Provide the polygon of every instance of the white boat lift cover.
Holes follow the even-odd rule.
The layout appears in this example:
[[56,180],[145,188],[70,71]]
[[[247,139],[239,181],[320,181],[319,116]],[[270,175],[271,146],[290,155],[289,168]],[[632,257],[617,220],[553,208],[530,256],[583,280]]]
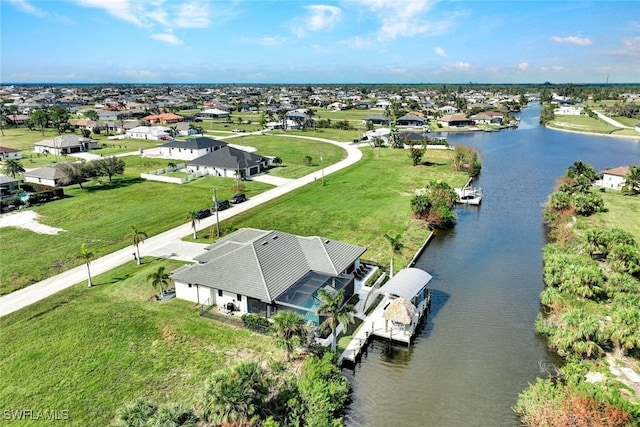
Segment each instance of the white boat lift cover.
[[376,293],[382,293],[391,296],[401,297],[409,301],[421,291],[430,281],[432,277],[429,273],[417,268],[407,268],[401,270],[385,284],[376,291]]

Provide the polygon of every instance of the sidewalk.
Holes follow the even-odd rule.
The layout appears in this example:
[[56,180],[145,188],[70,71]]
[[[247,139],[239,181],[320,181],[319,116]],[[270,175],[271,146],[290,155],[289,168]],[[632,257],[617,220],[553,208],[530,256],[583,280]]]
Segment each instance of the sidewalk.
[[[357,147],[347,144],[321,138],[283,135],[277,136],[303,138],[330,143],[342,147],[347,151],[347,157],[339,162],[308,175],[288,182],[251,198],[245,202],[234,206],[230,209],[219,212],[219,220],[223,221],[257,206],[317,180],[332,173],[354,164],[362,158],[362,153]],[[29,286],[0,297],[0,318],[76,284],[87,280],[87,273],[85,264],[72,269]],[[141,256],[146,256],[152,254],[172,254],[180,247],[186,248],[181,239],[193,232],[190,222],[146,239],[140,247]],[[90,265],[92,276],[96,276],[133,260],[132,255],[134,251],[133,246],[129,246],[100,258],[92,261]],[[216,221],[216,213],[197,224],[196,229],[201,230],[212,226]],[[171,258],[183,259],[177,253]]]

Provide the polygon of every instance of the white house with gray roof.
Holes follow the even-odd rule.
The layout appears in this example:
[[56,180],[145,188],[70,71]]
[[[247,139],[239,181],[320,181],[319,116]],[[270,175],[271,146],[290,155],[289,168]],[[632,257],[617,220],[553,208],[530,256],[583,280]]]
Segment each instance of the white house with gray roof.
[[244,228],[220,239],[208,248],[207,252],[195,258],[197,264],[182,267],[171,273],[171,278],[175,281],[176,297],[208,306],[216,305],[231,311],[260,314],[269,317],[282,309],[300,312],[307,320],[318,324],[322,321],[316,313],[319,302],[316,297],[318,290],[325,288],[337,291],[344,289],[347,299],[354,293],[355,274],[361,266],[360,259],[366,248],[317,236],[305,237],[274,230],[268,231],[249,228]]
[[228,143],[208,137],[196,137],[183,140],[173,140],[167,143],[163,144],[160,148],[161,157],[170,159],[185,160],[192,160],[210,153],[227,146]]
[[199,171],[215,176],[228,177],[235,177],[239,172],[241,176],[248,177],[258,174],[266,170],[271,162],[270,158],[261,156],[226,145],[205,155],[192,160],[188,162],[187,168],[191,173],[195,173]]

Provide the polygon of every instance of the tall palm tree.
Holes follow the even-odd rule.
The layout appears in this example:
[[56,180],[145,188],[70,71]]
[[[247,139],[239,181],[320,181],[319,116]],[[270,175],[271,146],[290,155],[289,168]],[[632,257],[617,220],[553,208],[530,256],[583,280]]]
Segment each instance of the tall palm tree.
[[197,213],[194,209],[187,214],[187,220],[188,218],[191,222],[191,226],[193,230],[193,238],[197,240],[197,231],[196,227],[197,223],[201,220],[197,217]]
[[625,186],[631,194],[640,194],[640,166],[631,166],[629,173],[625,177]]
[[88,274],[88,287],[92,287],[93,286],[91,274],[90,269],[90,262],[94,257],[94,253],[87,249],[86,245],[83,243],[81,247],[80,251],[77,256],[84,260],[85,263],[87,268]]
[[355,307],[351,304],[345,304],[344,288],[338,292],[332,293],[326,289],[319,289],[317,296],[321,304],[317,310],[317,315],[327,317],[322,325],[326,325],[332,330],[332,338],[331,351],[335,353],[337,344],[337,328],[340,323],[345,327],[354,321]]
[[140,255],[139,246],[148,236],[145,232],[138,229],[136,225],[130,225],[133,244],[136,250],[136,257],[137,265],[141,265],[141,259]]
[[290,362],[290,355],[294,348],[300,344],[305,339],[308,334],[308,329],[305,323],[304,317],[300,314],[296,312],[283,310],[276,315],[272,317],[273,322],[272,326],[277,344],[285,349],[285,360]]
[[25,170],[21,163],[17,160],[13,159],[8,159],[10,160],[6,160],[3,170],[4,174],[11,177],[15,179],[17,175],[21,174],[25,172]]
[[164,293],[164,289],[168,287],[169,283],[169,274],[165,272],[165,266],[160,266],[157,271],[152,273],[147,276],[147,282],[150,282],[154,288],[158,288],[160,292],[161,297]]
[[392,278],[394,274],[394,256],[397,252],[399,254],[404,247],[403,243],[400,240],[403,234],[398,234],[397,236],[393,237],[385,233],[384,236],[388,241],[390,245],[391,251],[390,274],[389,278]]

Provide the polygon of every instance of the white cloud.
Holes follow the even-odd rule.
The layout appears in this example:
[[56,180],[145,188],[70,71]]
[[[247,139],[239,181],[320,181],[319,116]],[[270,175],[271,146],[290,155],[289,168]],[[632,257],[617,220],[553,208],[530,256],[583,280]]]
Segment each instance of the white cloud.
[[566,67],[554,65],[555,66],[543,67],[539,67],[540,70],[545,71],[566,71],[567,69]]
[[435,53],[440,56],[444,57],[448,57],[447,52],[446,54],[445,50],[440,47],[436,47],[435,49]]
[[437,3],[436,1],[418,0],[407,0],[400,2],[393,0],[359,0],[358,3],[365,8],[369,9],[372,13],[376,14],[381,24],[377,34],[378,41],[383,42],[393,40],[400,37],[414,37],[418,35],[433,35],[442,33],[452,27],[455,21],[451,17],[447,18],[441,17],[428,19],[427,15]]
[[584,38],[575,36],[562,37],[554,36],[550,39],[557,43],[572,44],[582,46],[587,46],[592,44],[592,40],[588,38]]
[[631,56],[640,56],[640,37],[626,37],[622,39],[622,49],[619,54],[625,54]]
[[148,70],[134,70],[130,69],[128,70],[124,70],[119,73],[120,75],[128,77],[143,78],[156,77],[157,75],[158,74]]
[[459,61],[458,62],[446,64],[443,68],[448,71],[455,70],[461,70],[465,71],[471,69],[471,65],[467,62],[463,62]]
[[47,13],[36,7],[30,3],[26,0],[7,0],[17,8],[22,11],[26,13],[34,15],[39,17],[43,17],[47,16]]
[[345,40],[339,43],[350,47],[350,48],[354,50],[362,50],[370,48],[372,46],[372,42],[370,39],[363,37],[357,36],[350,39]]
[[527,62],[522,62],[518,64],[517,63],[516,67],[521,70],[528,70],[530,66]]
[[297,19],[292,29],[293,33],[298,37],[303,37],[309,31],[319,31],[332,29],[342,18],[342,10],[338,7],[327,5],[309,5],[304,8],[308,11],[308,15]]
[[257,40],[257,44],[268,47],[278,47],[284,45],[288,40],[288,38],[283,37],[279,37],[275,36],[277,37],[263,37]]
[[177,37],[173,34],[169,33],[161,33],[157,34],[152,34],[151,36],[152,38],[166,43],[170,45],[176,46],[182,44],[182,41]]
[[80,6],[102,9],[116,18],[143,28],[150,28],[156,25],[170,26],[180,28],[206,28],[210,22],[209,3],[194,1],[182,4],[168,3],[163,0],[74,0]]

